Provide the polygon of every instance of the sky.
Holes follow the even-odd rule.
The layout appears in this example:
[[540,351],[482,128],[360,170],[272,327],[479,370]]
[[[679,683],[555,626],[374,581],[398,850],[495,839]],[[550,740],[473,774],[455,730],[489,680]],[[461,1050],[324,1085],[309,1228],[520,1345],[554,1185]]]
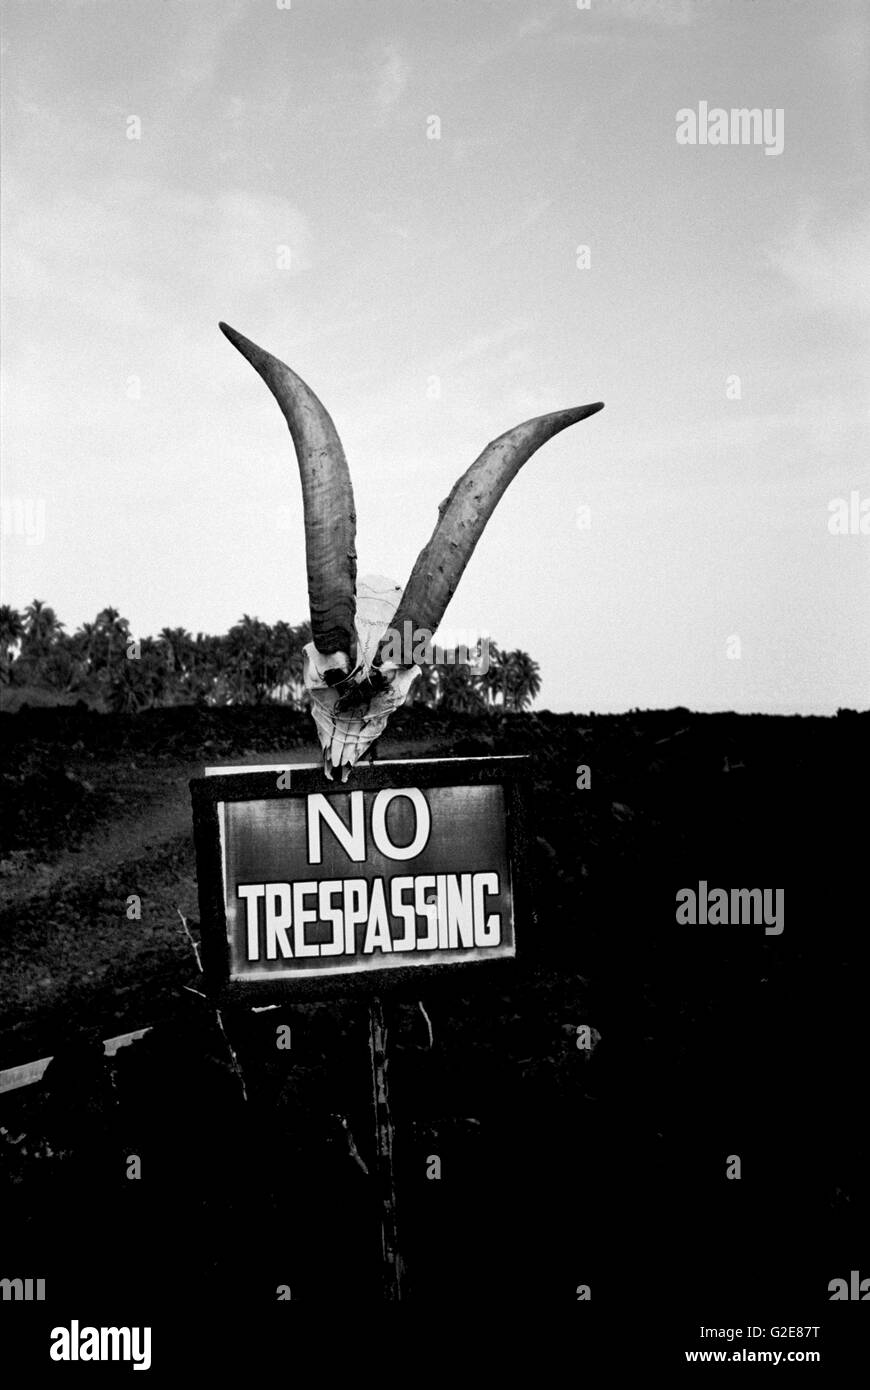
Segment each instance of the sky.
[[[870,705],[870,536],[860,531],[861,503],[870,498],[870,224],[867,191],[870,10],[858,0],[555,0],[5,0],[3,27],[2,599],[22,609],[36,596],[54,607],[70,631],[111,604],[141,637],[165,626],[224,632],[244,613],[296,623],[307,617],[301,492],[289,434],[269,391],[217,329],[222,319],[288,363],[318,394],[339,428],[356,489],[358,570],[404,583],[452,485],[491,439],[530,416],[602,399],[606,409],[545,444],[508,488],[462,578],[438,636],[484,633],[540,662],[540,709],[606,712],[655,707],[822,714]],[[677,131],[700,106],[768,110],[782,143],[678,143]],[[852,504],[853,522],[832,530],[836,499]]]

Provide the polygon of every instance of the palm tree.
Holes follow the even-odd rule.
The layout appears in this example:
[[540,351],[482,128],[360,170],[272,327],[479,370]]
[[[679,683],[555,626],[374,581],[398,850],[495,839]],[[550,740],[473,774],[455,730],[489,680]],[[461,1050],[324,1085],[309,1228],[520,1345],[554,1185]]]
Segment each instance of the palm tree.
[[303,708],[306,702],[306,694],[303,677],[304,665],[304,647],[312,641],[312,632],[310,623],[306,620],[293,628],[294,642],[291,659],[291,677],[294,694],[294,702],[297,708]]
[[227,650],[232,662],[230,686],[234,703],[261,702],[267,697],[270,687],[270,657],[271,629],[259,619],[244,614],[227,635]]
[[503,654],[496,643],[488,638],[483,638],[482,642],[484,651],[488,651],[488,669],[479,676],[480,687],[484,693],[487,705],[491,706],[495,704],[497,695],[502,692],[502,668]]
[[52,642],[64,625],[59,621],[53,608],[35,598],[25,611],[24,616],[25,631],[22,654],[36,658],[46,655]]
[[90,669],[93,663],[95,641],[97,637],[97,631],[95,623],[84,622],[73,636],[80,642],[86,662]]
[[420,674],[411,688],[409,702],[415,704],[421,704],[431,708],[435,707],[438,696],[438,673],[436,667],[430,663],[420,662]]
[[5,654],[12,648],[24,634],[25,629],[21,613],[7,604],[1,604],[0,609],[0,646]]
[[17,665],[21,669],[22,683],[38,685],[44,683],[46,664],[61,633],[63,626],[52,607],[35,598],[24,612],[24,633]]
[[[297,649],[296,629],[284,620],[279,620],[271,630],[270,656],[275,678],[274,690],[283,704],[289,700],[295,703],[295,671],[297,655],[301,658],[301,653]],[[298,665],[301,673],[301,660]]]
[[[170,705],[176,702],[177,688],[174,679],[174,672],[167,658],[167,648],[164,639],[147,637],[140,642],[140,656],[138,662],[128,662],[124,665],[130,668],[129,682],[132,686],[138,708],[149,708]],[[130,697],[113,689],[112,703],[114,708],[125,708]]]
[[191,678],[193,665],[195,660],[195,645],[191,634],[183,627],[172,628],[164,626],[157,639],[162,651],[164,669],[163,674],[163,681],[169,702],[176,702],[192,692],[194,683]]
[[75,671],[72,688],[82,691],[92,687],[95,673],[94,650],[97,634],[95,624],[85,622],[69,637],[69,648]]
[[[95,620],[97,640],[95,644],[100,650],[100,659],[105,669],[108,680],[111,681],[113,674],[115,652],[129,639],[129,622],[120,615],[119,611],[111,607],[107,607],[99,612]],[[103,652],[106,656],[102,662]]]
[[148,704],[147,684],[141,672],[141,654],[139,661],[125,661],[117,667],[117,673],[110,681],[107,698],[108,707],[115,713],[134,713]]
[[189,654],[189,671],[186,681],[186,689],[196,703],[207,703],[213,694],[216,676],[216,663],[213,645],[222,639],[209,637],[199,631],[195,637],[190,639]]
[[39,658],[37,665],[37,679],[39,684],[53,690],[68,693],[77,687],[83,676],[83,669],[78,657],[77,648],[74,638],[59,631],[45,655]]
[[25,629],[21,613],[7,604],[2,604],[0,608],[0,679],[4,683],[9,683],[11,679],[11,669],[14,658],[12,654],[14,648],[24,635]]
[[483,711],[485,704],[484,698],[466,664],[445,664],[439,669],[439,683],[441,692],[439,704],[454,713],[477,713]]
[[160,631],[159,640],[165,644],[170,667],[182,674],[187,669],[192,641],[191,635],[184,627],[174,628],[165,627]]
[[500,651],[495,666],[498,674],[499,688],[502,699],[502,707],[505,711],[510,707],[514,683],[513,654],[505,651]]
[[196,678],[194,685],[195,698],[213,704],[225,704],[227,700],[227,672],[229,661],[227,639],[223,636],[214,636],[198,633],[196,640],[197,661]]
[[[123,647],[130,638],[129,623],[111,606],[100,611],[93,623],[84,623],[68,638],[53,608],[36,598],[22,614],[7,604],[0,605],[0,681],[10,682],[13,665],[24,680],[65,692],[76,690],[101,698],[113,709],[127,711],[190,700],[212,704],[263,702],[275,698],[303,709],[307,701],[303,680],[304,646],[313,639],[309,622],[293,625],[281,619],[272,626],[245,613],[225,635],[190,634],[184,627],[164,627],[157,638],[142,638],[138,661],[123,661]],[[434,662],[424,663],[409,696],[411,703],[463,713],[476,713],[492,707],[517,711],[527,708],[541,690],[539,665],[524,650],[502,651],[494,641],[484,638],[490,657],[486,672],[456,659],[459,651],[437,652]],[[18,642],[21,654],[12,656]]]
[[530,704],[540,691],[541,685],[539,666],[526,652],[517,649],[508,654],[509,685],[512,697],[512,706],[515,711],[521,711]]

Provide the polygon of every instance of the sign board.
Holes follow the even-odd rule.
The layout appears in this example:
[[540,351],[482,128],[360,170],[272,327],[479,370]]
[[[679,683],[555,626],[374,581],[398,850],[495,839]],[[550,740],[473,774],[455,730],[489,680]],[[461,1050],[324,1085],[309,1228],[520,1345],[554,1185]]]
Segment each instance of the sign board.
[[529,759],[520,757],[444,759],[386,762],[356,768],[347,785],[325,781],[319,765],[283,769],[213,769],[192,783],[204,964],[209,988],[220,994],[252,996],[356,988],[379,992],[420,972],[511,960],[516,954],[516,920],[522,897],[522,783]]

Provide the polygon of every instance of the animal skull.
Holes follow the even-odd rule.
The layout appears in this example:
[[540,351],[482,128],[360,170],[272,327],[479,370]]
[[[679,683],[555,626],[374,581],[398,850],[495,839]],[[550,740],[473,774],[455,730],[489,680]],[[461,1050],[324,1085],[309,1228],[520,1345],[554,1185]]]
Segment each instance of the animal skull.
[[435,530],[419,556],[405,589],[379,578],[356,582],[355,509],[349,470],[335,426],[319,399],[288,366],[221,322],[221,331],[257,370],[277,400],[293,437],[302,484],[312,641],[304,648],[304,679],[323,752],[324,774],[331,780],[336,768],[345,782],[351,768],[383,730],[393,710],[403,704],[420,669],[411,663],[399,665],[386,654],[392,647],[386,630],[422,632],[433,638],[461,576],[495,506],[523,464],[552,436],[604,408],[600,402],[548,414],[526,421],[493,440],[457,482],[440,508]]
[[311,709],[321,742],[325,775],[332,781],[332,768],[341,768],[341,781],[346,781],[351,768],[382,732],[392,711],[404,702],[420,670],[419,666],[399,667],[392,662],[383,662],[379,668],[374,665],[380,639],[393,616],[401,596],[400,586],[378,576],[359,580],[356,589],[356,608],[357,666],[338,681],[328,679],[335,667],[336,656],[323,657],[313,642],[304,647],[303,680],[311,698]]

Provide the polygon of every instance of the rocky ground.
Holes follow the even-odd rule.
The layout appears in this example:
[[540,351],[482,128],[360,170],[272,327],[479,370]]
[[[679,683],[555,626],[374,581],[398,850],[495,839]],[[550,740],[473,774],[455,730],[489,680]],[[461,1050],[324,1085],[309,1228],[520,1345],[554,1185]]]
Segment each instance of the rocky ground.
[[[867,1247],[868,1159],[858,1078],[866,1012],[866,848],[858,803],[869,717],[810,719],[636,711],[620,717],[535,715],[464,719],[410,709],[394,719],[382,757],[527,752],[535,759],[530,811],[537,920],[523,925],[518,966],[508,984],[476,986],[471,972],[388,1011],[402,1246],[409,1297],[418,1303],[574,1305],[582,1282],[601,1300],[673,1300],[675,1287],[719,1310],[738,1289],[745,1307],[773,1299],[787,1322],[826,1305],[828,1281],[856,1267]],[[182,913],[196,938],[196,888],[187,781],[207,763],[313,760],[308,716],[266,709],[164,710],[127,718],[65,708],[2,715],[0,1068],[53,1054],[43,1084],[0,1097],[0,1140],[7,1257],[103,1297],[121,1265],[144,1299],[160,1267],[163,1292],[183,1300],[194,1289],[265,1306],[281,1284],[310,1305],[335,1298],[336,1280],[353,1301],[377,1299],[379,1265],[364,1005],[318,1004],[227,1015],[223,1034],[200,984]],[[704,879],[712,885],[785,888],[785,931],[676,926],[675,893]],[[145,1039],[105,1059],[99,1040],[151,1024]],[[291,1024],[292,1051],[275,1050],[278,1022]],[[576,1028],[593,1028],[594,1050],[577,1050]],[[724,1179],[728,1155],[741,1156],[742,1180]],[[426,1180],[427,1158],[441,1157],[442,1180]],[[128,895],[141,898],[141,921],[126,917]],[[577,765],[591,768],[591,788],[577,790]],[[131,1154],[142,1158],[142,1180],[126,1177]]]

